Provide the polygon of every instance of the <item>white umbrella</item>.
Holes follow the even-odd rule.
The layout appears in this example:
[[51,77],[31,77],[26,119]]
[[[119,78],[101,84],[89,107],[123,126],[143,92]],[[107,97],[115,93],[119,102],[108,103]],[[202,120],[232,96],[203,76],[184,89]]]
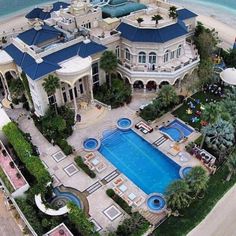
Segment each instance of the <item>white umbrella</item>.
[[230,85],[236,85],[236,69],[234,68],[228,68],[224,70],[220,73],[220,78],[226,83]]

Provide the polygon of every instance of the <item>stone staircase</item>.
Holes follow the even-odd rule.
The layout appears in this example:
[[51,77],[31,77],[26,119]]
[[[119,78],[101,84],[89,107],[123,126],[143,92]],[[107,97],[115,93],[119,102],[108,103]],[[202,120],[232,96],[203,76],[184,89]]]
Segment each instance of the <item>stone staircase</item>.
[[163,220],[166,216],[167,214],[165,212],[158,214],[150,212],[151,211],[141,209],[140,211],[139,211],[142,216],[151,224],[154,226],[158,225],[159,223],[163,221]]

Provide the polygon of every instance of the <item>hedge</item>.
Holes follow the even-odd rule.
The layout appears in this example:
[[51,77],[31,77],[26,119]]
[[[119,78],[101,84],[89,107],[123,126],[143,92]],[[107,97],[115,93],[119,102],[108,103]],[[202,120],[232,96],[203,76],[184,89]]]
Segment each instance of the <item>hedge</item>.
[[65,155],[69,155],[72,154],[73,150],[72,146],[68,144],[67,140],[63,139],[59,139],[54,142],[61,148]]
[[0,177],[6,187],[10,193],[13,193],[14,191],[14,189],[12,185],[8,179],[2,168],[0,166]]
[[51,176],[45,168],[40,159],[38,156],[33,155],[33,151],[31,143],[28,142],[25,138],[22,132],[17,126],[15,123],[11,122],[12,123],[9,123],[3,127],[3,131],[9,141],[13,147],[17,155],[21,161],[25,166],[30,173],[31,174],[35,177],[39,186],[38,190],[42,190],[51,180]]
[[93,171],[89,169],[89,167],[85,164],[80,156],[77,156],[75,159],[76,164],[88,175],[92,178],[95,178],[96,176],[96,175]]
[[108,196],[114,200],[127,214],[131,215],[132,213],[132,207],[127,204],[126,201],[125,201],[119,196],[115,193],[113,189],[108,189],[106,192]]

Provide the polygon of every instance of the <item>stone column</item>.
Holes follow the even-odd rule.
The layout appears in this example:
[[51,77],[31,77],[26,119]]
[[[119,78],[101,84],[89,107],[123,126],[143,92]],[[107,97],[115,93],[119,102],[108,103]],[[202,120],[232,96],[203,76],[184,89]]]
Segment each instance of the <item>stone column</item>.
[[76,118],[78,109],[75,95],[74,88],[75,88],[73,84],[72,90],[73,98],[75,113],[75,121],[76,123]]
[[6,91],[5,97],[10,101],[11,101],[11,97],[8,85],[7,80],[5,76],[6,75],[3,75],[4,87],[5,93]]
[[146,93],[146,84],[144,84],[144,93]]

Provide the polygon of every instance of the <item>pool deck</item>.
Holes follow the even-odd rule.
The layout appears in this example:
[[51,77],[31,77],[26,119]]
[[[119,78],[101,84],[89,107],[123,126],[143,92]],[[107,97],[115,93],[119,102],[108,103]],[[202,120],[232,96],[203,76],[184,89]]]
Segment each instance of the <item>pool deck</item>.
[[[68,142],[73,146],[76,151],[73,155],[70,155],[58,162],[51,156],[60,151],[60,148],[49,143],[37,129],[32,120],[28,120],[26,116],[22,116],[18,121],[21,129],[31,134],[33,144],[39,147],[40,157],[50,173],[55,179],[54,186],[62,185],[76,189],[86,196],[89,203],[89,211],[90,219],[95,221],[101,228],[100,234],[107,235],[106,232],[114,230],[127,215],[113,200],[106,195],[106,190],[114,187],[113,182],[121,176],[127,189],[122,195],[127,197],[130,193],[134,193],[138,197],[146,199],[147,195],[125,176],[117,171],[115,166],[114,166],[102,156],[99,152],[95,152],[95,155],[98,160],[105,163],[106,168],[100,173],[95,170],[97,176],[93,180],[88,176],[75,164],[74,160],[75,156],[79,155],[83,157],[86,153],[83,149],[82,145],[84,140],[89,137],[100,139],[105,130],[115,129],[117,120],[122,117],[126,117],[132,120],[133,126],[142,119],[136,113],[140,105],[146,103],[156,96],[152,94],[143,95],[137,94],[129,105],[109,111],[107,110],[99,110],[89,106],[87,113],[83,111],[82,120],[88,120],[88,122],[78,123],[75,125],[73,134],[68,138]],[[158,147],[160,150],[175,162],[181,166],[190,166],[201,165],[201,162],[189,155],[188,161],[182,162],[179,155],[173,156],[169,153],[171,146],[176,144],[170,140],[167,140]],[[134,128],[132,129],[149,142],[152,143],[163,135],[156,128],[157,124],[159,127],[165,122],[175,118],[169,113],[149,125],[155,130],[151,133],[145,134]],[[152,222],[156,223],[163,218],[166,214],[151,214],[148,210],[144,201],[140,206],[133,207],[137,210]],[[180,151],[184,155],[188,155],[184,150],[184,148],[188,142],[193,141],[201,135],[197,132],[193,132],[189,137],[187,141],[179,144]],[[114,205],[120,212],[116,218],[111,220],[104,212]],[[75,173],[68,175],[64,169],[72,164],[75,166],[67,169]],[[115,172],[115,178],[105,182],[107,176],[112,176]],[[16,120],[18,117],[14,111],[12,118]]]

